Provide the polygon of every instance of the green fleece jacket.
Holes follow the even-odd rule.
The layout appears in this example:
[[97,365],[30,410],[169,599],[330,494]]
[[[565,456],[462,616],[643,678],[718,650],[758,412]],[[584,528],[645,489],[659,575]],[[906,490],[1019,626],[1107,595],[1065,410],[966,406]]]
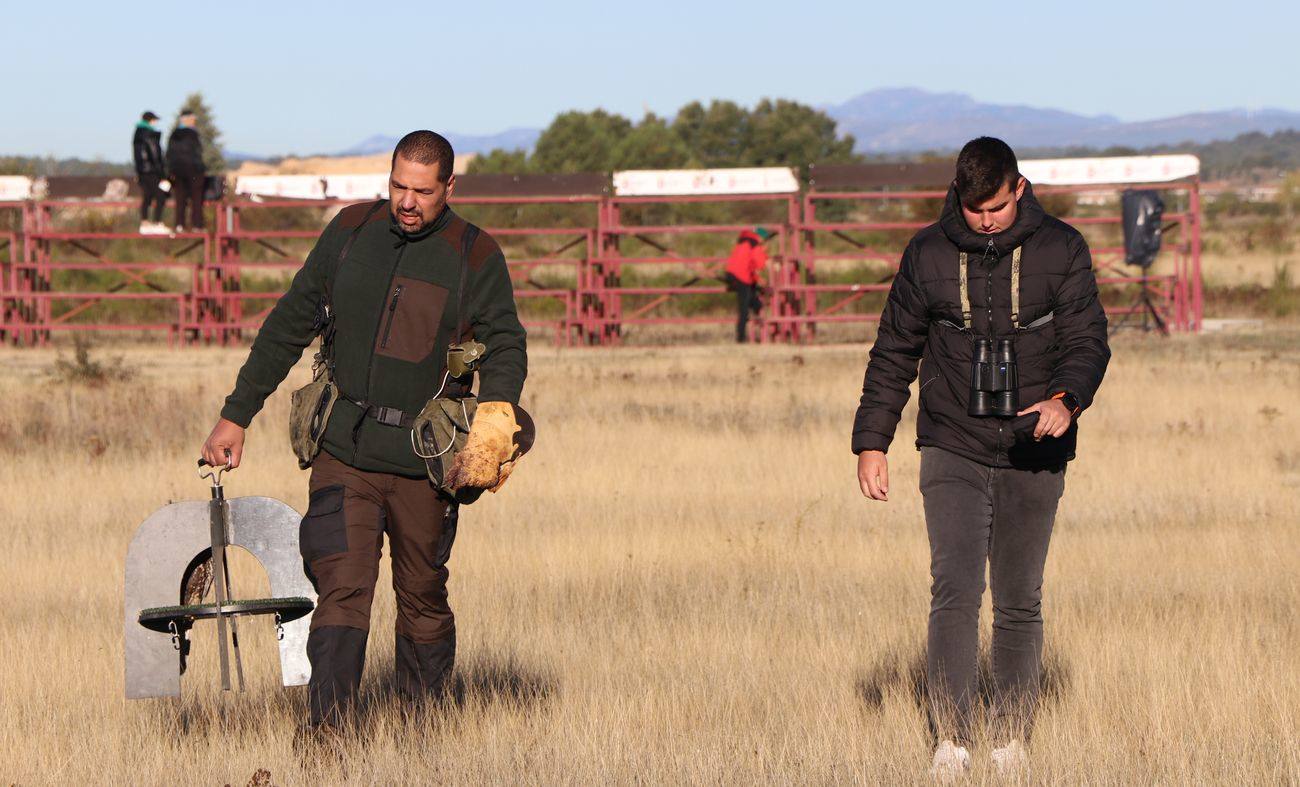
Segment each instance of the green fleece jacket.
[[[335,377],[342,395],[333,411],[321,445],[334,456],[358,469],[414,476],[425,475],[425,464],[412,450],[408,428],[387,425],[365,415],[358,403],[395,408],[414,415],[437,393],[445,371],[447,346],[460,330],[488,348],[479,370],[478,400],[518,403],[527,371],[526,332],[518,320],[511,281],[500,246],[486,233],[480,233],[469,252],[464,315],[456,313],[457,288],[461,269],[462,238],[468,224],[447,207],[428,228],[417,234],[406,234],[393,222],[386,199],[366,218],[375,202],[346,207],[327,227],[288,289],[267,317],[222,411],[222,417],[246,428],[315,337],[317,315],[330,275],[336,330],[334,341]],[[467,392],[472,379],[452,380],[452,393]],[[359,231],[341,265],[338,255],[357,226]]]

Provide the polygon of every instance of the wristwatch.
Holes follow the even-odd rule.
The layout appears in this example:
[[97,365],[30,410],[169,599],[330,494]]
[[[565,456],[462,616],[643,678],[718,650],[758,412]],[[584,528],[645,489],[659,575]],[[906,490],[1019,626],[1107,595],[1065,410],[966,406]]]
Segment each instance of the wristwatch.
[[1063,391],[1055,394],[1050,398],[1059,400],[1064,404],[1069,411],[1072,418],[1078,415],[1081,409],[1078,399],[1072,394],[1067,391]]

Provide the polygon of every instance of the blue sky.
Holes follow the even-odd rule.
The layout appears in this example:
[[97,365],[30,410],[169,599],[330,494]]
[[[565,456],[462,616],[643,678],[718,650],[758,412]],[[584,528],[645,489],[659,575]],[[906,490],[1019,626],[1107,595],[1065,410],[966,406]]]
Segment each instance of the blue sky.
[[463,133],[489,133],[520,126],[544,126],[559,110],[602,107],[637,118],[647,109],[666,115],[693,99],[728,98],[748,104],[766,96],[835,104],[874,87],[906,87],[969,93],[980,101],[1036,105],[1134,120],[1229,107],[1300,109],[1300,61],[1295,41],[1300,5],[1287,3],[999,2],[821,2],[817,0],[715,4],[704,2],[466,2],[449,9],[430,3],[254,2],[121,4],[69,1],[7,4],[0,60],[0,153],[127,159],[129,132],[142,109],[154,109],[169,122],[187,92],[202,90],[215,110],[228,149],[262,154],[338,151],[374,133],[398,134],[419,126]]

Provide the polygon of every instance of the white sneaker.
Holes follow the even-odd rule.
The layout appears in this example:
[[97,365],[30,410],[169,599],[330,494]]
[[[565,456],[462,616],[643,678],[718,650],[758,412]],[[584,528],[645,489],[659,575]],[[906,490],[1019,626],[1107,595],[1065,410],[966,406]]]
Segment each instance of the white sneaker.
[[139,225],[138,232],[140,234],[151,234],[152,230],[152,226],[150,222],[142,220]]
[[930,776],[936,781],[950,783],[966,775],[971,767],[971,757],[966,747],[956,745],[952,740],[944,740],[935,750],[930,772]]
[[141,222],[140,234],[155,235],[166,234],[167,230],[165,226],[158,222]]
[[991,753],[991,758],[996,771],[1000,776],[1009,777],[1022,775],[1028,767],[1029,759],[1027,751],[1023,744],[1017,739],[1013,739],[1005,746],[994,749]]

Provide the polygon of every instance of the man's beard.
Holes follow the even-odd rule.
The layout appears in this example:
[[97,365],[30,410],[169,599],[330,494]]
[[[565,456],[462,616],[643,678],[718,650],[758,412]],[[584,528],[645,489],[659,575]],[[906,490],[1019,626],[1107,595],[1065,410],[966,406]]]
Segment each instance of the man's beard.
[[394,216],[399,230],[408,235],[416,235],[421,233],[431,227],[441,213],[445,204],[439,205],[433,212],[433,218],[426,220],[421,219],[420,223],[412,228],[402,222],[402,217],[419,215],[421,214],[406,214],[398,210],[394,210]]

